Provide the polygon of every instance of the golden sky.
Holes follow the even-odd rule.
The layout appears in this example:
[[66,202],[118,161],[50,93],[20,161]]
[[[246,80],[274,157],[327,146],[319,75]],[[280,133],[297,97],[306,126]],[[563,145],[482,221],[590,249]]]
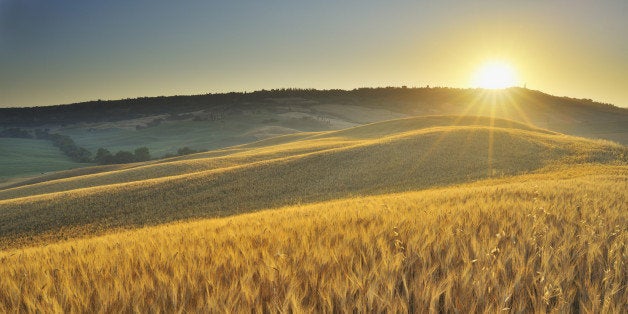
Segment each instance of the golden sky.
[[387,86],[433,86],[472,87],[474,76],[482,65],[497,60],[511,67],[519,84],[556,95],[592,99],[628,108],[628,1],[251,1],[187,1],[183,4],[169,1],[86,1],[2,0],[0,6],[0,107],[46,105],[101,99],[252,90],[290,87],[313,88],[345,88]]

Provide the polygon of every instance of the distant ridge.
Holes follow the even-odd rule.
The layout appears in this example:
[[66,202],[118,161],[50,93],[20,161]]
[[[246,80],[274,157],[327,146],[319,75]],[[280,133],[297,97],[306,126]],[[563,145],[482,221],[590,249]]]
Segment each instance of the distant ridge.
[[514,120],[565,133],[595,138],[605,138],[628,144],[628,109],[590,100],[554,96],[538,91],[515,87],[503,90],[464,89],[439,87],[433,88],[407,88],[388,87],[384,88],[362,88],[351,90],[281,89],[186,96],[166,96],[104,101],[92,101],[66,105],[20,108],[0,108],[0,126],[39,127],[80,123],[128,120],[164,114],[178,115],[203,110],[212,110],[225,115],[236,114],[244,110],[252,110],[261,108],[298,106],[308,108],[315,105],[328,104],[381,108],[408,115],[428,115],[441,114],[494,116]]

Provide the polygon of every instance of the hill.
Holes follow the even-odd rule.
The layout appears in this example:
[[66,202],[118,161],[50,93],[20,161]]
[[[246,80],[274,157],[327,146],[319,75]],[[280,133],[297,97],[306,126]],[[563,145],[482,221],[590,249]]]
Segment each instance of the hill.
[[7,247],[84,235],[99,234],[112,230],[158,224],[177,220],[238,214],[268,208],[330,200],[358,195],[375,195],[457,184],[490,177],[501,177],[583,163],[626,163],[627,147],[604,141],[594,141],[563,135],[507,120],[476,117],[435,116],[409,118],[376,123],[344,130],[284,136],[237,147],[160,161],[137,164],[127,168],[74,176],[1,190],[0,202],[0,243]]
[[581,99],[558,97],[527,89],[513,88],[501,91],[490,91],[477,89],[427,88],[363,88],[352,90],[308,90],[290,89],[237,93],[144,98],[109,101],[97,101],[59,106],[24,108],[0,108],[0,129],[18,127],[33,133],[36,128],[71,137],[78,146],[95,153],[98,148],[106,148],[114,152],[121,150],[131,151],[142,146],[148,147],[153,158],[175,153],[179,148],[188,147],[198,150],[213,150],[287,134],[336,130],[381,121],[419,115],[453,115],[486,116],[508,119],[562,133],[584,137],[606,139],[628,145],[628,109]]
[[[344,130],[329,132],[308,132],[277,137],[248,144],[235,146],[225,149],[154,161],[144,163],[95,167],[56,173],[25,181],[21,185],[31,184],[43,181],[50,181],[78,175],[93,174],[97,175],[84,177],[79,180],[84,183],[71,185],[68,180],[58,181],[52,183],[67,189],[100,185],[107,183],[118,183],[174,175],[189,173],[251,163],[255,161],[260,161],[292,156],[329,149],[354,146],[368,139],[374,139],[432,127],[463,126],[493,126],[512,127],[524,130],[534,130],[538,132],[551,133],[547,131],[531,127],[523,124],[501,119],[493,119],[478,117],[424,116],[371,124],[364,127],[356,127]],[[43,187],[42,184],[28,189]],[[26,195],[32,192],[27,192],[20,195]],[[51,185],[52,181],[44,185]],[[18,182],[14,186],[20,186]],[[210,163],[208,158],[212,158]]]
[[0,184],[2,184],[2,178],[8,178],[16,176],[26,176],[39,175],[43,172],[56,171],[80,167],[84,167],[87,165],[74,162],[60,152],[58,148],[54,147],[50,142],[42,140],[9,138],[0,138],[0,178]]
[[356,197],[309,205],[300,205],[234,217],[173,224],[28,249],[0,252],[0,312],[10,312],[16,309],[32,312],[52,309],[63,312],[192,311],[214,312],[266,311],[299,311],[420,312],[424,311],[465,312],[623,312],[628,294],[624,262],[628,220],[628,167],[624,166],[577,166],[550,172],[489,180],[453,187],[368,197]]
[[471,116],[423,116],[377,122],[340,130],[295,133],[212,151],[140,163],[82,168],[44,175],[0,190],[0,312],[26,311],[91,312],[177,312],[306,311],[413,312],[422,311],[459,312],[622,312],[628,293],[624,263],[628,220],[628,147],[616,143],[571,136],[506,119]]
[[[219,120],[229,115],[247,114],[260,114],[266,110],[297,111],[306,107],[312,113],[329,114],[356,123],[372,122],[373,116],[368,109],[385,108],[400,113],[416,115],[435,114],[459,114],[466,111],[474,115],[489,115],[493,112],[502,118],[552,124],[540,126],[550,128],[555,122],[562,128],[566,124],[589,124],[607,120],[624,121],[627,109],[583,99],[554,96],[537,91],[516,87],[495,91],[479,89],[433,88],[362,88],[351,90],[280,89],[241,93],[211,94],[190,96],[150,97],[109,101],[95,101],[66,105],[23,108],[0,108],[0,125],[13,126],[33,126],[125,121],[159,115],[170,115],[183,120],[193,118],[194,114],[212,121]],[[146,121],[135,121],[136,125]],[[188,117],[181,114],[193,114]]]

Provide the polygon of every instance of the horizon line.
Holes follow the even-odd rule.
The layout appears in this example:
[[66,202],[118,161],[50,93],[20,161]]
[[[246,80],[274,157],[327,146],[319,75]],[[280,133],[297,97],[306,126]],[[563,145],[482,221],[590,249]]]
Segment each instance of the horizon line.
[[589,101],[605,105],[609,105],[617,108],[628,109],[628,106],[625,107],[610,103],[594,100],[590,98],[580,98],[568,96],[560,96],[548,93],[541,90],[530,89],[525,86],[513,86],[495,89],[478,87],[455,87],[425,84],[425,86],[409,86],[405,85],[395,86],[390,85],[386,86],[366,86],[350,88],[323,88],[301,87],[287,87],[266,89],[266,88],[251,90],[240,90],[209,92],[205,93],[183,94],[158,95],[152,96],[141,96],[121,98],[100,99],[80,100],[75,102],[54,104],[38,105],[12,106],[5,107],[0,105],[0,110],[5,109],[20,109],[65,106],[76,105],[97,102],[111,102],[152,98],[187,97],[217,95],[240,94],[251,94],[263,92],[282,91],[340,91],[349,92],[364,89],[406,89],[410,90],[427,89],[439,89],[468,90],[503,91],[511,89],[521,89],[536,92],[555,97]]

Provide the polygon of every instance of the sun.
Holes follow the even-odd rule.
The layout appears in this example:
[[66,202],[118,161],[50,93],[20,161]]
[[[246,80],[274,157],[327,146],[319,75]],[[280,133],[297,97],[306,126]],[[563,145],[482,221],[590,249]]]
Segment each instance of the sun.
[[491,61],[482,65],[475,73],[472,82],[473,87],[476,87],[490,89],[501,89],[511,87],[517,85],[518,81],[515,71],[511,65],[506,62],[500,61]]

